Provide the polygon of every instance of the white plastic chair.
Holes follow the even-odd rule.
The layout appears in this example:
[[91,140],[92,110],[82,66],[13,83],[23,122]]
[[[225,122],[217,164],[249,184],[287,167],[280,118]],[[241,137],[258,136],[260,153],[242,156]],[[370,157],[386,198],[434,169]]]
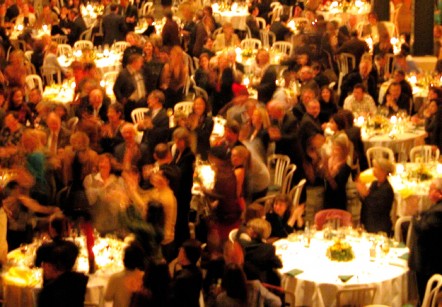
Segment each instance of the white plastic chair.
[[260,17],[256,17],[256,20],[258,24],[259,29],[265,29],[266,27],[266,20],[264,18]]
[[232,229],[229,233],[229,238],[230,242],[235,243],[233,242],[237,241],[236,239],[238,231],[238,228],[234,228],[236,229]]
[[207,91],[202,88],[195,85],[193,86],[193,90],[195,93],[195,97],[201,96],[202,97],[207,101],[208,101],[208,95]]
[[340,90],[344,76],[346,75],[354,69],[356,64],[356,60],[354,55],[349,53],[342,53],[337,56],[337,63],[339,71],[338,84],[338,94],[340,94]]
[[283,14],[283,7],[280,3],[280,5],[275,5],[272,10],[268,15],[271,19],[271,24],[275,23],[274,22],[279,20],[281,15]]
[[135,108],[131,113],[131,117],[134,124],[137,124],[143,120],[144,120],[145,114],[145,113],[149,111],[149,108]]
[[389,33],[390,38],[399,36],[398,35],[396,26],[393,22],[385,21],[381,21],[380,23],[384,25]]
[[74,43],[74,48],[79,49],[93,49],[93,43],[91,41],[87,40],[79,40]]
[[376,293],[376,286],[351,286],[353,287],[348,287],[338,290],[336,297],[337,302],[336,305],[337,307],[348,306],[364,306],[368,304],[372,304]]
[[52,66],[42,66],[40,69],[41,74],[44,81],[46,85],[50,85],[54,83],[61,84],[62,82],[61,70],[59,68]]
[[292,199],[292,204],[293,208],[296,208],[299,204],[301,194],[304,187],[306,183],[306,179],[302,179],[297,185],[290,190],[289,195],[290,199]]
[[[394,228],[394,239],[398,242],[403,242],[408,246],[409,246],[412,226],[411,222],[412,218],[411,216],[402,216],[397,219]],[[407,230],[406,238],[403,238],[403,236],[402,225],[405,223],[410,223]]]
[[27,75],[25,79],[26,85],[27,85],[29,89],[33,89],[37,87],[40,91],[41,95],[43,92],[43,82],[40,76],[36,74],[30,74],[32,75]]
[[426,289],[422,305],[420,306],[425,307],[436,307],[437,305],[437,297],[439,292],[440,292],[442,285],[442,275],[438,274],[434,274],[429,280],[426,285]]
[[174,109],[174,113],[181,113],[186,115],[186,116],[190,114],[193,110],[193,102],[189,101],[182,101],[184,102],[179,102],[175,104]]
[[92,34],[93,26],[88,29],[84,31],[80,34],[79,40],[86,40],[92,42]]
[[262,44],[260,40],[253,38],[246,38],[241,41],[240,46],[243,49],[252,49],[250,50],[260,49],[262,46]]
[[143,4],[141,11],[142,14],[140,15],[145,16],[153,13],[154,7],[154,6],[153,2],[147,2]]
[[381,157],[386,158],[392,163],[394,164],[395,162],[394,152],[389,148],[385,147],[375,147],[377,146],[369,148],[366,152],[367,160],[368,160],[368,164],[370,168],[373,167],[373,162],[372,164],[373,159]]
[[281,53],[283,53],[289,56],[292,55],[293,45],[289,42],[281,41],[277,41],[273,44],[272,49],[275,51]]
[[130,44],[128,42],[124,41],[117,41],[112,45],[112,49],[118,53],[123,53],[126,48],[130,46]]
[[411,149],[410,152],[410,161],[412,162],[416,162],[427,163],[433,161],[439,161],[440,151],[437,147],[433,151],[433,147],[430,145],[419,145],[421,146],[416,146]]
[[67,57],[70,57],[68,56],[72,55],[72,47],[68,44],[59,44],[57,47],[57,56],[63,55]]
[[289,194],[293,177],[294,174],[297,168],[298,167],[294,164],[289,164],[286,169],[283,179],[283,183],[281,189],[281,194]]
[[392,74],[394,70],[395,62],[395,55],[392,53],[387,53],[385,56],[385,65],[384,69],[385,73],[387,73]]
[[261,31],[260,29],[260,38],[264,48],[270,48],[275,43],[276,39],[276,35],[272,32],[266,29],[262,29]]
[[34,51],[30,50],[26,51],[25,50],[24,54],[27,60],[30,61],[31,61],[31,58]]
[[56,36],[51,36],[51,40],[58,43],[59,44],[66,44],[68,40],[67,36],[63,35],[54,35]]
[[288,156],[279,154],[274,154],[269,156],[267,163],[268,169],[270,170],[274,169],[273,181],[271,187],[270,185],[269,190],[273,190],[273,191],[281,189],[283,182],[285,173],[286,175],[286,170],[290,163],[290,159]]

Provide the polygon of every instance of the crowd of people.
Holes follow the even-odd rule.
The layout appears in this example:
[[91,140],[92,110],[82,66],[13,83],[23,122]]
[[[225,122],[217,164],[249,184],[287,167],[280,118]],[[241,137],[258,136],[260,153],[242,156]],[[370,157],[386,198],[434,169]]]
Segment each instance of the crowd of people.
[[[47,231],[42,216],[55,214],[50,223],[51,242],[42,244],[35,263],[44,270],[44,286],[39,299],[40,306],[82,305],[88,276],[72,272],[79,250],[66,236],[65,227],[82,230],[92,226],[102,235],[111,234],[123,238],[132,233],[133,241],[124,251],[124,271],[111,276],[104,298],[119,306],[198,306],[201,289],[207,303],[219,306],[281,305],[280,298],[267,290],[264,284],[281,285],[277,271],[282,265],[271,242],[303,228],[319,210],[332,208],[351,211],[355,225],[361,222],[369,232],[392,234],[391,211],[395,195],[387,177],[394,172],[394,165],[384,159],[374,160],[374,181],[369,188],[358,179],[359,172],[368,168],[360,128],[353,125],[355,116],[369,117],[379,112],[391,115],[407,115],[417,124],[424,125],[428,135],[426,142],[442,150],[442,88],[431,86],[427,99],[417,108],[406,75],[421,72],[410,56],[406,33],[393,70],[387,71],[386,60],[393,49],[387,27],[371,12],[360,30],[357,16],[349,15],[341,26],[335,20],[327,21],[310,8],[286,2],[280,19],[271,22],[269,1],[250,3],[247,25],[252,37],[261,39],[260,31],[272,31],[278,41],[292,41],[293,54],[282,59],[280,65],[271,64],[272,53],[263,47],[257,51],[251,68],[237,61],[235,50],[247,32],[235,30],[231,23],[218,24],[210,6],[199,7],[191,1],[181,3],[177,12],[164,3],[162,22],[153,15],[139,16],[142,1],[121,0],[118,4],[102,0],[101,26],[91,24],[95,44],[102,46],[125,40],[129,44],[122,55],[121,68],[113,86],[114,102],[101,85],[102,73],[88,55],[74,61],[69,68],[62,67],[57,58],[57,39],[65,36],[68,44],[73,45],[88,28],[82,16],[84,4],[76,0],[60,7],[57,0],[43,5],[41,12],[24,0],[7,0],[0,5],[0,163],[12,179],[1,188],[0,235],[8,244],[0,247],[0,264],[5,264],[6,252],[33,241],[36,232]],[[266,161],[271,153],[286,155],[295,166],[291,189],[305,178],[307,183],[301,194],[299,207],[292,208],[288,195],[276,195],[268,208],[256,202],[271,191],[271,174]],[[29,86],[25,77],[48,66],[60,70],[63,79],[75,81],[75,93],[70,104],[58,103],[45,98],[41,88]],[[209,162],[215,173],[213,189],[201,185],[192,193],[193,185],[201,182],[196,178],[195,165]],[[355,59],[355,67],[339,81],[338,58],[341,53],[351,53]],[[193,90],[196,94],[190,114],[174,112],[174,125],[170,125],[170,117],[176,104],[189,98]],[[306,17],[310,23],[300,25],[296,35],[288,25],[289,16]],[[214,117],[225,117],[224,134],[213,139]],[[48,25],[52,33],[35,39],[31,30]],[[141,121],[134,122],[132,114],[136,108],[149,108]],[[9,37],[19,24],[25,27],[18,37],[20,45]],[[182,270],[169,274],[168,266],[175,258]],[[134,32],[141,17],[148,26],[142,34]],[[372,55],[364,39],[366,35],[375,38]],[[234,243],[227,240],[233,229],[238,229]],[[269,26],[262,30],[257,18],[263,18]],[[348,192],[351,184],[363,201]],[[389,83],[386,93],[379,91],[384,81]],[[257,98],[249,97],[249,87],[256,90]],[[160,33],[154,23],[163,24]],[[429,279],[426,267],[422,279]],[[79,291],[69,291],[74,283]],[[250,84],[242,83],[247,74]]]

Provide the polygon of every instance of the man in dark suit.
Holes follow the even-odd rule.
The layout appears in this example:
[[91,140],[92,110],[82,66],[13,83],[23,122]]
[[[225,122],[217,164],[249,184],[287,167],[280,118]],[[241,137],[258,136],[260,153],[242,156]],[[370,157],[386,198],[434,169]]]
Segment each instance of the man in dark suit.
[[76,114],[80,119],[84,116],[88,117],[92,116],[96,118],[102,122],[108,122],[107,114],[108,108],[111,102],[109,98],[105,96],[104,91],[100,88],[95,88],[89,92],[88,96],[81,100],[80,106],[78,108]]
[[418,215],[413,217],[411,225],[412,229],[410,252],[409,260],[408,264],[410,269],[416,272],[418,290],[421,304],[423,299],[427,282],[433,274],[442,274],[442,251],[440,247],[442,244],[442,178],[437,178],[431,183],[429,191],[429,199],[434,205],[427,210],[422,212]]
[[413,111],[411,103],[413,98],[407,94],[403,93],[400,83],[396,82],[392,82],[389,87],[385,96],[383,100],[383,105],[387,107],[391,116],[400,110],[404,110],[410,115],[412,115]]
[[65,128],[61,124],[61,119],[56,113],[52,112],[46,117],[46,123],[48,128],[47,135],[47,147],[50,153],[55,156],[57,154],[58,150],[63,148],[69,144],[70,132]]
[[118,10],[118,14],[122,16],[124,16],[124,18],[126,25],[128,31],[134,31],[136,25],[138,21],[138,11],[136,6],[129,3],[129,0],[120,0],[120,5]]
[[266,68],[263,68],[264,73],[263,74],[260,82],[256,88],[258,92],[258,100],[263,103],[266,103],[271,100],[276,89],[276,84],[277,74],[275,66],[270,65],[270,56],[268,50],[262,49],[258,51],[256,56],[257,60]]
[[[143,122],[138,123],[138,129],[144,132],[142,140],[142,143],[147,145],[151,154],[158,143],[166,143],[170,140],[169,123],[169,118],[166,111],[163,107],[165,100],[164,93],[158,90],[154,90],[148,95],[147,101],[149,109]],[[153,161],[153,155],[149,155],[149,161]]]
[[317,97],[316,93],[313,89],[309,88],[305,88],[301,93],[301,97],[300,102],[298,102],[292,110],[293,114],[296,118],[298,122],[300,122],[306,112],[306,107],[309,102]]
[[144,61],[142,55],[138,54],[131,54],[128,59],[128,63],[126,68],[122,69],[118,75],[113,88],[114,93],[118,102],[120,102],[124,107],[124,117],[126,121],[131,122],[131,112],[137,107],[139,102],[144,100],[146,95],[145,82],[141,71]]
[[336,51],[336,54],[345,53],[349,53],[355,56],[356,64],[356,66],[358,66],[362,57],[363,54],[369,51],[369,48],[366,42],[358,38],[358,33],[356,30],[351,33],[351,38],[343,43],[341,47]]
[[314,99],[309,101],[306,105],[306,112],[303,117],[300,124],[299,133],[299,139],[304,140],[307,135],[323,134],[322,127],[321,129],[321,124],[318,117],[320,112],[320,104],[318,100]]
[[104,44],[112,45],[115,41],[124,41],[127,30],[126,24],[123,16],[117,14],[118,8],[119,7],[115,4],[110,5],[111,13],[103,17],[102,25],[104,34],[103,43]]
[[291,29],[287,26],[287,22],[289,18],[289,15],[285,14],[284,14],[280,16],[280,21],[277,21],[273,22],[270,28],[270,31],[274,33],[276,37],[276,41],[285,41],[292,33]]
[[252,38],[260,39],[260,29],[257,21],[256,18],[259,14],[259,10],[258,6],[254,5],[252,5],[249,9],[249,14],[246,19],[246,24],[249,28],[252,36]]
[[74,45],[74,43],[78,40],[79,40],[80,36],[83,32],[87,30],[87,29],[86,25],[83,19],[78,10],[78,9],[74,8],[69,11],[69,17],[70,21],[68,25],[68,42],[70,45]]
[[370,74],[372,67],[371,61],[367,61],[363,60],[359,65],[358,71],[351,72],[345,76],[344,76],[341,87],[341,91],[339,105],[342,106],[345,99],[353,90],[354,86],[359,83],[362,83],[367,90],[368,94],[372,97],[374,101],[377,101],[377,95],[378,97],[377,88],[377,81],[374,76]]

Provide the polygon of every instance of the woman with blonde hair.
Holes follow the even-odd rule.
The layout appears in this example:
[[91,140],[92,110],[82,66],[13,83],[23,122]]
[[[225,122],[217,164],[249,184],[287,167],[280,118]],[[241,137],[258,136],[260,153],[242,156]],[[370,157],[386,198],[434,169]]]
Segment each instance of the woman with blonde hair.
[[252,113],[250,130],[246,139],[241,141],[251,150],[253,149],[259,156],[261,158],[262,162],[266,163],[267,157],[267,152],[269,143],[267,137],[265,137],[267,129],[270,127],[270,120],[269,116],[265,107],[257,106]]
[[351,168],[347,163],[347,159],[350,152],[350,142],[346,134],[340,134],[333,140],[331,154],[329,158],[324,160],[324,163],[320,169],[325,180],[324,208],[329,209],[334,208],[336,209],[347,210],[347,203],[346,186],[351,172]]
[[182,101],[183,97],[183,91],[187,78],[189,78],[189,73],[188,68],[186,64],[184,56],[184,52],[180,46],[173,46],[170,52],[169,62],[165,64],[163,70],[161,78],[161,84],[160,88],[165,92],[166,100],[165,108],[173,108],[177,102]]

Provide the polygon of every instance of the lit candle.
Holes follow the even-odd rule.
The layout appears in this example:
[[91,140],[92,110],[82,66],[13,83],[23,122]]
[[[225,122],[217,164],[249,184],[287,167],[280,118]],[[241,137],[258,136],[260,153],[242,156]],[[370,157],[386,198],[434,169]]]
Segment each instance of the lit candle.
[[390,122],[394,125],[398,124],[397,123],[397,117],[393,115],[390,120]]
[[250,79],[247,77],[246,76],[243,80],[243,84],[247,87],[248,87],[250,83]]
[[359,116],[357,119],[357,126],[358,126],[360,127],[364,125],[365,119],[363,116]]
[[442,174],[442,164],[438,164],[436,170],[437,168],[437,172],[438,174]]
[[21,24],[20,23],[17,27],[18,30],[21,31],[23,30],[24,26]]

